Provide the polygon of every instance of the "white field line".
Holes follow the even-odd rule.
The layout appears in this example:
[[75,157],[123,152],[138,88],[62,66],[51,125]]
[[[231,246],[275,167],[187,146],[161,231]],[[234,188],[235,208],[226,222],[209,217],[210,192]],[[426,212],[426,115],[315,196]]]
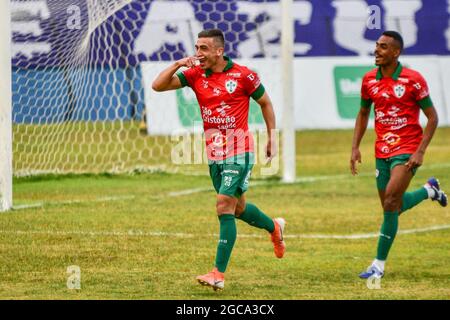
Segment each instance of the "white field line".
[[[285,235],[284,238],[298,238],[321,239],[360,239],[377,238],[379,235],[379,233],[369,233],[365,234],[361,234],[341,235],[327,235],[315,234],[307,235],[309,234],[301,235]],[[428,227],[402,230],[399,230],[397,234],[407,234],[426,233],[426,232],[442,230],[450,229],[450,224],[445,225],[437,225]]]
[[213,188],[211,187],[205,187],[203,188],[197,188],[187,189],[179,191],[168,192],[167,195],[169,197],[175,197],[187,195],[204,192],[213,190]]
[[[281,185],[290,185],[298,183],[312,183],[320,181],[326,181],[346,179],[355,178],[350,174],[341,174],[337,175],[308,176],[297,178],[294,183],[289,183],[269,181],[263,181],[265,180],[251,182],[251,186],[262,186],[270,184]],[[208,191],[215,190],[211,187],[209,188],[198,188],[188,189],[180,191],[174,192],[170,192],[166,195],[169,197],[175,197],[193,194]],[[450,163],[441,163],[439,164],[425,165],[420,168],[420,170],[426,170],[442,168],[450,168]],[[370,172],[360,173],[357,175],[363,177],[371,176],[375,177],[375,169],[373,173]]]
[[[43,207],[47,205],[65,205],[98,202],[114,201],[131,200],[135,199],[135,195],[127,195],[125,196],[111,196],[99,198],[91,200],[72,200],[54,201],[40,202],[29,204],[17,205],[13,206],[13,210],[19,210]],[[338,180],[352,178],[352,174],[340,174],[338,175],[306,176],[297,178],[293,184],[298,183],[313,183],[319,181],[325,181]],[[160,198],[171,197],[176,197],[211,191],[215,190],[211,187],[199,187],[197,188],[187,189],[169,192],[160,196]],[[279,185],[292,185],[292,183],[277,182],[271,181],[255,181],[251,183],[251,186],[262,186],[270,184]],[[426,170],[450,167],[450,163],[441,163],[439,164],[425,165],[420,168],[422,170]],[[361,173],[357,176],[373,176],[376,174],[366,172],[365,173]]]
[[38,202],[36,203],[30,204],[14,205],[12,209],[15,210],[20,210],[34,208],[40,208],[44,206],[44,203],[42,202]]
[[66,205],[86,203],[93,203],[100,202],[115,201],[130,200],[135,199],[135,195],[126,195],[124,196],[109,196],[88,200],[69,200],[53,201],[39,202],[30,204],[14,205],[12,210],[21,210],[26,209],[43,207],[49,205]]
[[[181,238],[195,238],[204,236],[217,238],[219,234],[197,234],[183,233],[161,232],[153,232],[137,230],[130,230],[126,232],[122,231],[84,231],[80,230],[74,231],[46,230],[0,230],[0,234],[29,235],[71,236],[81,236],[104,237],[158,237]],[[285,235],[284,238],[289,239],[342,239],[353,240],[373,238],[377,238],[380,234],[376,233],[367,233],[365,234],[333,235],[331,234],[299,234]],[[399,231],[398,234],[411,234],[424,233],[434,231],[450,229],[450,224],[438,225],[428,227],[402,230]],[[267,234],[239,234],[238,237],[243,238],[267,238]]]
[[[210,191],[214,191],[214,188],[212,187],[201,187],[203,188],[198,188],[186,189],[184,190],[171,192],[167,193],[167,197],[175,197],[187,195],[204,192]],[[251,184],[252,186],[265,185],[269,183],[265,181],[264,181],[256,181]]]
[[[317,176],[313,176],[297,178],[294,183],[287,183],[280,181],[263,181],[265,180],[251,182],[251,187],[269,185],[267,184],[282,185],[292,185],[298,183],[310,183],[319,181],[323,181],[336,180],[349,178],[352,176],[347,174],[343,174],[341,175]],[[176,197],[194,194],[203,192],[212,191],[215,189],[212,187],[206,187],[204,188],[195,188],[172,192],[167,193],[167,197]],[[373,174],[364,173],[359,176],[368,176]]]

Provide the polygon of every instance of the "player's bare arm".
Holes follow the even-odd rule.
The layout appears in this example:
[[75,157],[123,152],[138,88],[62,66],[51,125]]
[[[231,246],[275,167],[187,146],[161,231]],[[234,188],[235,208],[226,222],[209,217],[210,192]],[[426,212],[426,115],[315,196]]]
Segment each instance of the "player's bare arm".
[[358,173],[356,163],[361,163],[361,154],[359,149],[360,143],[366,131],[368,124],[370,112],[370,108],[362,107],[359,112],[356,120],[354,132],[352,145],[352,149],[350,163],[350,168],[353,175],[355,175]]
[[195,66],[197,59],[196,57],[187,57],[179,60],[174,63],[162,71],[155,79],[152,84],[152,89],[159,92],[177,89],[181,88],[182,86],[181,82],[178,77],[175,73],[179,68],[183,67],[187,67],[189,68]]
[[416,152],[411,156],[409,160],[405,165],[411,170],[422,165],[425,152],[434,135],[436,129],[438,125],[438,116],[436,111],[434,107],[429,107],[422,110],[427,118],[427,124],[425,128],[422,140]]
[[266,148],[266,156],[269,163],[277,154],[276,131],[275,133],[276,121],[272,103],[270,98],[268,94],[264,93],[262,97],[259,99],[257,101],[261,108],[264,120],[265,120],[267,131],[269,136]]

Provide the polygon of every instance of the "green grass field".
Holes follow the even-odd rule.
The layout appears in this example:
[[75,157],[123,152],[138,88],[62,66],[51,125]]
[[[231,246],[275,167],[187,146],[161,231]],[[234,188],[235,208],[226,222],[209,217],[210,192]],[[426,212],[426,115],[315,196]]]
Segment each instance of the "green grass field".
[[[375,186],[373,149],[374,132],[368,132],[361,148],[363,159],[359,176],[353,177],[348,173],[352,131],[306,131],[297,134],[297,183],[288,185],[280,183],[277,179],[254,179],[246,198],[271,216],[284,216],[287,221],[286,233],[287,253],[282,260],[274,258],[272,245],[266,232],[237,221],[238,237],[226,276],[225,291],[215,292],[196,283],[195,276],[209,271],[213,265],[217,242],[218,224],[215,212],[215,194],[211,187],[206,164],[199,168],[203,175],[164,174],[43,176],[14,179],[14,210],[0,215],[0,299],[350,299],[450,299],[450,207],[443,208],[428,200],[400,217],[400,230],[413,232],[398,235],[392,248],[380,290],[371,290],[356,276],[371,262],[376,250],[377,238],[335,239],[316,235],[348,235],[378,233],[382,214]],[[418,188],[432,175],[439,178],[444,189],[450,190],[450,128],[440,128],[428,150],[424,165],[418,172],[410,188]],[[78,265],[81,271],[81,290],[67,289],[67,266]],[[413,230],[437,226],[440,230],[417,232]]]

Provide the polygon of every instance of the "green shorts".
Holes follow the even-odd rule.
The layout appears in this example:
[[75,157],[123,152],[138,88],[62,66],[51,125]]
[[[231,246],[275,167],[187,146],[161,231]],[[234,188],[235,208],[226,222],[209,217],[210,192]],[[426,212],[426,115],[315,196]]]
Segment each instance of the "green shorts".
[[[376,158],[376,176],[377,186],[378,190],[386,190],[387,185],[390,179],[390,175],[391,171],[395,166],[404,164],[408,161],[412,154],[403,154],[387,158]],[[414,168],[412,171],[413,175],[415,175],[417,168]]]
[[215,189],[218,194],[227,195],[233,197],[239,198],[243,193],[247,191],[249,183],[249,180],[254,163],[254,153],[244,153],[224,160],[216,161],[208,161],[209,165],[209,172]]

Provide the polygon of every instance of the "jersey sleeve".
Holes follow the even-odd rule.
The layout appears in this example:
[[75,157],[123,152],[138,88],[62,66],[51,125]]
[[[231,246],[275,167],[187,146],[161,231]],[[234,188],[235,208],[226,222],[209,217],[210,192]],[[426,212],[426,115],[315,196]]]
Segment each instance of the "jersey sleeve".
[[197,68],[189,68],[182,71],[177,72],[177,75],[183,87],[187,86],[192,87],[193,84],[198,73],[196,69]]
[[259,77],[257,73],[250,70],[249,69],[246,75],[245,74],[244,83],[244,88],[245,92],[255,100],[257,100],[261,98],[264,94],[265,93],[265,89],[261,82]]
[[433,106],[433,104],[431,98],[429,94],[429,89],[426,81],[423,77],[422,75],[418,74],[417,75],[414,79],[413,88],[413,95],[419,106],[423,109]]
[[361,91],[361,100],[360,105],[361,107],[370,108],[372,104],[372,101],[369,94],[367,84],[367,76],[365,75],[362,80]]

